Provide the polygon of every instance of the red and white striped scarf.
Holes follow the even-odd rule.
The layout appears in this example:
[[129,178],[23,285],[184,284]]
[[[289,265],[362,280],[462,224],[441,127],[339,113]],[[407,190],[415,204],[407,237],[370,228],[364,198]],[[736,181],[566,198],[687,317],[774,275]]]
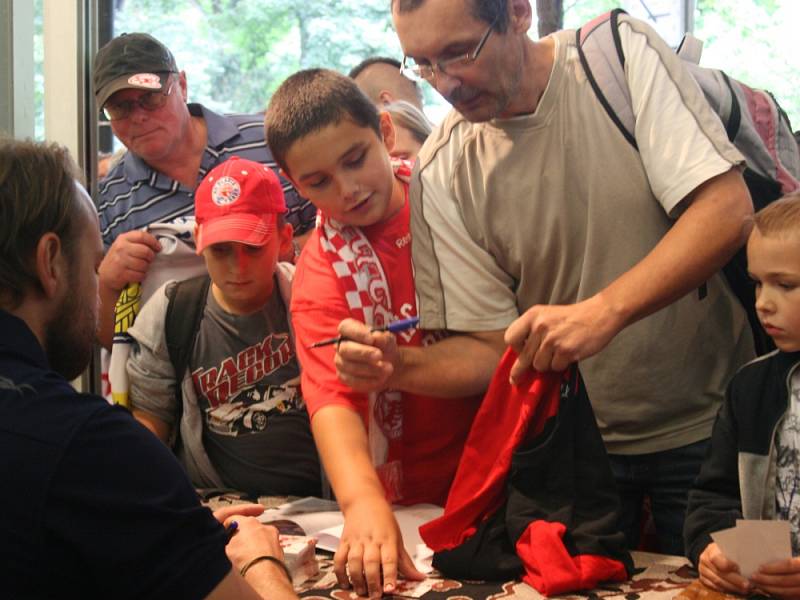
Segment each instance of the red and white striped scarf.
[[[370,327],[382,327],[393,320],[389,282],[377,254],[361,228],[340,223],[320,213],[318,219],[317,226],[320,230],[320,243],[323,254],[329,261],[346,300],[352,317]],[[368,406],[369,410],[368,437],[371,458],[390,502],[402,499],[402,467],[400,458],[388,462],[389,446],[393,443],[399,446],[402,436],[402,393],[395,390],[387,390],[369,394]],[[411,164],[404,161],[393,161],[392,165],[395,176],[407,186],[411,175]]]

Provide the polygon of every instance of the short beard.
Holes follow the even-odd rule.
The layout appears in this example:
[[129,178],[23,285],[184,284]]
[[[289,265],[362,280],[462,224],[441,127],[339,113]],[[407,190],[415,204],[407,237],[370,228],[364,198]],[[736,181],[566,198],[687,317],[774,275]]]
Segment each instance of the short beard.
[[[78,377],[87,367],[91,359],[97,327],[97,318],[90,305],[81,304],[78,293],[71,293],[67,297],[65,302],[55,317],[49,324],[45,333],[45,347],[50,367],[68,380],[72,380]],[[79,281],[72,272],[70,280],[77,284]]]

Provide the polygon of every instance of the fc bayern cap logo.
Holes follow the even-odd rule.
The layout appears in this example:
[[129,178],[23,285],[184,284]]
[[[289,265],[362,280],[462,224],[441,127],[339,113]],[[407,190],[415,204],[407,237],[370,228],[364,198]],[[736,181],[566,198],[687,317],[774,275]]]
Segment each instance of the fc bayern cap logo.
[[214,183],[211,193],[212,201],[219,206],[223,206],[234,203],[241,195],[241,187],[239,182],[235,179],[229,176],[223,176]]
[[128,83],[140,87],[145,87],[155,89],[161,89],[162,85],[159,75],[151,73],[140,73],[132,76],[128,79]]

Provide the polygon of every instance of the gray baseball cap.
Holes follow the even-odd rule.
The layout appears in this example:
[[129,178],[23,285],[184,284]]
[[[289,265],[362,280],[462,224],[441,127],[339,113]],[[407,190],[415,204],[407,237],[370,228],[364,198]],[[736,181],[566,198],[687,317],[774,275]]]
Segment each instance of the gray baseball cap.
[[169,78],[169,74],[179,72],[175,60],[169,49],[153,37],[145,33],[131,33],[121,35],[113,39],[100,49],[95,58],[93,76],[96,101],[98,108],[102,108],[109,97],[119,90],[132,88],[150,91],[158,90],[163,92]]

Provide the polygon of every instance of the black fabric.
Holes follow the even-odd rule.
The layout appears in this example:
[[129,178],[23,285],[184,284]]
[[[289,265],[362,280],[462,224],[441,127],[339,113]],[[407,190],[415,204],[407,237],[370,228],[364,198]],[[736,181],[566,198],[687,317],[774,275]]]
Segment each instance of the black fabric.
[[[768,459],[775,429],[789,406],[790,391],[788,387],[790,374],[800,364],[800,352],[788,353],[778,352],[748,364],[735,375],[728,387],[725,399],[713,427],[710,448],[690,495],[684,529],[684,542],[687,555],[696,565],[700,554],[711,541],[710,533],[734,526],[737,518],[742,518],[738,457],[742,452]],[[743,482],[747,485],[761,485],[757,482]]]
[[175,375],[176,421],[177,425],[173,430],[170,443],[177,455],[181,456],[180,424],[183,412],[183,398],[182,383],[199,330],[204,313],[208,291],[211,284],[208,274],[177,282],[166,287],[168,302],[165,318],[165,338],[168,352]]
[[170,360],[173,366],[176,384],[175,390],[178,407],[182,406],[182,395],[181,384],[187,368],[204,313],[207,296],[211,281],[209,275],[203,275],[183,281],[179,281],[167,287],[166,291],[168,302],[165,319],[165,337]]
[[225,554],[226,534],[207,509],[202,507],[182,468],[162,443],[135,421],[125,409],[111,405],[98,396],[77,393],[61,376],[50,370],[40,345],[24,322],[0,310],[0,454],[0,481],[4,482],[0,506],[0,579],[3,583],[3,598],[205,598],[232,568]]
[[602,555],[622,562],[628,572],[632,574],[633,564],[625,545],[625,536],[618,530],[619,498],[606,453],[584,385],[576,368],[576,377],[563,386],[558,415],[547,421],[542,432],[514,451],[506,485],[507,498],[504,506],[478,527],[477,532],[456,549],[435,553],[433,566],[452,577],[500,580],[521,575],[523,566],[514,549],[517,541],[533,521],[561,522],[567,527],[564,543],[570,555],[589,554]]
[[506,507],[504,506],[493,514],[477,528],[477,532],[455,549],[435,552],[432,563],[435,568],[449,577],[490,581],[500,581],[519,578],[523,573],[524,567],[517,554],[506,523]]

